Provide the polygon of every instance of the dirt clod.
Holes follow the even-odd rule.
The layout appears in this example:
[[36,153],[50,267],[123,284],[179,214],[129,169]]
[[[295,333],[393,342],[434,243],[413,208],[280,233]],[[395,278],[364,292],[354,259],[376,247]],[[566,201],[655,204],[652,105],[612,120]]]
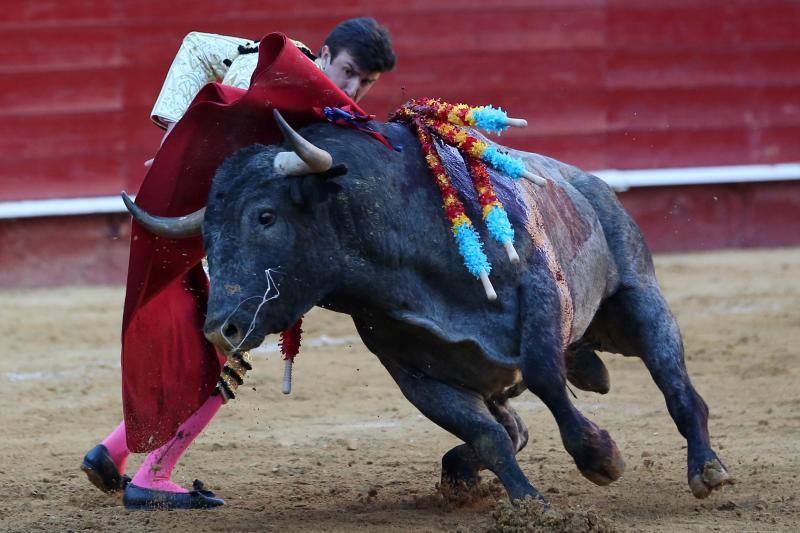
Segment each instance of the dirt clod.
[[492,513],[494,524],[488,529],[488,533],[612,533],[616,531],[612,524],[593,510],[588,510],[577,508],[560,511],[552,508],[548,509],[538,500],[531,498],[527,498],[513,505],[505,501],[498,502]]

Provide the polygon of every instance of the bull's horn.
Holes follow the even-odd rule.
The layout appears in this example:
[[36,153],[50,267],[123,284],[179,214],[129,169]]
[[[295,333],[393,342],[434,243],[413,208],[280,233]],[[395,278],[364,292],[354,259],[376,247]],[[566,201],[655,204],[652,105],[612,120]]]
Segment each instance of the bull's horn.
[[326,151],[317,147],[297,133],[285,120],[277,109],[273,109],[273,114],[278,126],[293,152],[280,152],[275,158],[274,165],[276,171],[285,175],[304,175],[324,172],[332,167],[332,156]]
[[169,238],[180,239],[202,235],[202,227],[206,207],[187,215],[179,217],[164,217],[152,215],[148,213],[143,209],[135,204],[131,198],[124,192],[122,192],[122,198],[126,207],[136,221],[146,229],[156,235]]

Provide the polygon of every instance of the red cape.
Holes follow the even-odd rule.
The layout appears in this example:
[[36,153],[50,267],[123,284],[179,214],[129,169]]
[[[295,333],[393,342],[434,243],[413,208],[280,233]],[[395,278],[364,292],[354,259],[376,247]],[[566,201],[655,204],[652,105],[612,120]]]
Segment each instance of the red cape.
[[[128,277],[122,329],[122,389],[128,448],[134,452],[151,451],[171,439],[180,424],[201,406],[213,391],[224,359],[202,334],[209,285],[200,263],[204,254],[201,237],[173,241],[155,236],[133,222]],[[213,174],[226,157],[238,149],[255,143],[276,144],[282,137],[272,117],[272,109],[277,107],[293,126],[299,127],[319,119],[313,108],[350,105],[358,112],[364,113],[282,34],[274,33],[261,40],[258,63],[247,91],[215,83],[204,87],[161,147],[137,195],[136,203],[152,214],[167,216],[182,216],[205,206]]]

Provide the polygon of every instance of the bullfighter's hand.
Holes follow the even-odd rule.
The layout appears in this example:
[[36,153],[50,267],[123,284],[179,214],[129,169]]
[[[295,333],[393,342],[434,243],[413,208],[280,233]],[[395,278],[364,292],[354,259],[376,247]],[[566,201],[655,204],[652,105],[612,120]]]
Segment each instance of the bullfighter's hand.
[[[176,122],[170,122],[166,121],[167,125],[166,131],[163,137],[160,144],[162,146],[167,137],[171,132],[174,128]],[[144,162],[144,166],[149,169],[153,165],[154,157]]]

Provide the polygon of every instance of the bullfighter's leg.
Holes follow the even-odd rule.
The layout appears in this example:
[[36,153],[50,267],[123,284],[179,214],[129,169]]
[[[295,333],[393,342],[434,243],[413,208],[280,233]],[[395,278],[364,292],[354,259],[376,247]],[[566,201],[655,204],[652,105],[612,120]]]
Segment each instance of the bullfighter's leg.
[[[471,488],[477,485],[480,480],[479,471],[487,469],[469,444],[460,444],[449,451],[442,457],[442,471],[441,480],[442,486],[450,488]],[[516,412],[509,404],[507,399],[493,398],[486,402],[487,407],[496,420],[506,429],[516,454],[522,450],[528,442],[528,430],[524,423]]]
[[200,434],[222,405],[222,396],[215,395],[210,397],[201,408],[181,425],[173,438],[159,448],[149,453],[131,482],[140,487],[157,490],[173,492],[189,492],[171,480],[172,473],[177,463],[194,439]]
[[222,405],[222,396],[212,395],[200,408],[181,424],[174,437],[161,447],[148,454],[143,463],[125,490],[123,500],[126,509],[194,509],[215,507],[224,504],[223,500],[215,497],[212,492],[205,490],[201,482],[195,481],[193,490],[189,491],[177,484],[171,481],[171,475],[176,464],[194,440],[204,429]]
[[127,439],[124,419],[101,443],[107,448],[120,473],[124,473],[128,456],[131,454],[127,446]]
[[521,351],[521,367],[523,378],[529,390],[539,397],[552,413],[558,425],[563,444],[582,474],[591,481],[599,485],[606,485],[618,479],[624,471],[625,464],[615,443],[607,432],[585,418],[571,402],[566,389],[566,372],[561,327],[561,309],[556,289],[545,279],[540,279],[528,285],[537,289],[530,289],[526,297],[522,320]]
[[441,427],[464,441],[470,449],[458,447],[451,451],[459,461],[473,469],[485,467],[499,477],[512,501],[529,496],[543,498],[522,472],[515,458],[518,444],[514,442],[506,429],[493,415],[484,398],[470,391],[448,385],[390,360],[381,360],[397,383],[405,397],[428,418]]
[[685,366],[683,342],[676,322],[657,286],[651,285],[638,288],[628,288],[622,290],[604,303],[602,315],[617,350],[626,355],[641,357],[655,382],[664,395],[669,412],[682,436],[687,439],[688,469],[688,481],[693,494],[699,498],[705,498],[715,489],[732,482],[731,477],[711,447],[708,430],[708,406],[692,385]]

